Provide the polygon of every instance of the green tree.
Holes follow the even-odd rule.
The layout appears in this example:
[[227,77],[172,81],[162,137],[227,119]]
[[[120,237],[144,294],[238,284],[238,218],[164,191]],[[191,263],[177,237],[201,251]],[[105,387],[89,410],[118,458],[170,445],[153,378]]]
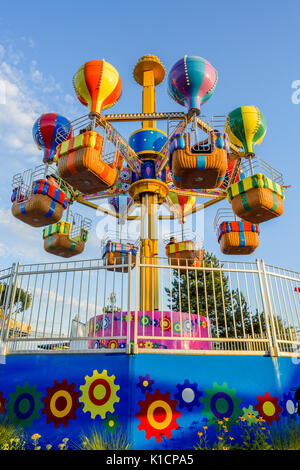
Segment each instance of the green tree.
[[251,312],[244,295],[239,289],[231,289],[229,278],[224,272],[222,263],[211,253],[204,251],[203,258],[203,266],[213,269],[203,270],[184,270],[173,269],[172,289],[166,288],[166,292],[168,297],[169,305],[175,311],[188,312],[201,315],[209,319],[211,333],[213,337],[243,338],[249,336],[265,334],[265,325],[264,314],[257,311]]
[[[13,313],[17,314],[26,310],[30,307],[32,299],[32,295],[30,292],[26,291],[22,288],[16,287],[14,299],[13,297],[14,289],[13,285],[9,294],[9,285],[2,283],[0,283],[0,308],[3,309],[7,304],[8,310],[10,309],[12,302],[14,310]],[[8,294],[10,299],[7,299]]]

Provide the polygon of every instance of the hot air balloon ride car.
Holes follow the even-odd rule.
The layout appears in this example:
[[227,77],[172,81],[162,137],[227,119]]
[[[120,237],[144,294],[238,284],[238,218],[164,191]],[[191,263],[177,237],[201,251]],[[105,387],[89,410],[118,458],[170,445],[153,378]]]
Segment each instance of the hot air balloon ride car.
[[68,207],[69,199],[67,194],[62,190],[54,179],[49,177],[46,173],[46,167],[43,165],[37,167],[32,170],[27,170],[23,173],[15,175],[13,179],[13,190],[11,199],[12,205],[12,212],[13,216],[31,226],[36,227],[43,227],[57,222],[62,218],[64,210]]
[[203,255],[203,250],[198,246],[199,244],[194,234],[184,230],[185,217],[191,212],[195,205],[196,201],[196,197],[188,195],[184,195],[174,192],[170,192],[168,198],[169,205],[171,211],[177,214],[179,223],[181,224],[181,234],[173,233],[168,235],[168,238],[165,249],[170,265],[187,267],[188,266],[200,266]]
[[[102,257],[104,264],[107,268],[110,271],[126,273],[135,266],[136,262],[136,258],[138,251],[138,243],[128,239],[129,238],[120,240],[117,235],[117,237],[109,233],[102,241]],[[129,267],[130,255],[131,257],[131,263]]]
[[107,152],[106,143],[110,139],[106,131],[104,137],[94,129],[96,120],[100,115],[101,111],[110,107],[119,99],[122,87],[119,74],[112,65],[103,60],[94,60],[84,64],[74,75],[73,82],[76,95],[80,102],[89,107],[91,123],[85,129],[81,129],[78,135],[63,141],[57,146],[58,171],[60,176],[76,189],[85,194],[91,194],[111,188],[116,181],[122,162],[122,158],[116,146],[114,152]]
[[[182,189],[196,189],[200,188],[205,189],[219,187],[224,180],[227,168],[227,153],[228,143],[225,135],[217,132],[208,132],[204,141],[191,144],[191,135],[187,132],[174,135],[170,143],[169,156],[169,165],[172,172],[173,182],[176,187]],[[194,121],[199,113],[200,115],[200,106],[208,100],[214,92],[218,77],[215,68],[205,59],[195,56],[184,56],[184,58],[178,61],[171,69],[168,76],[168,93],[176,102],[188,108],[188,115],[194,116]],[[193,122],[197,128],[197,121]]]
[[172,171],[173,184],[179,189],[210,189],[220,187],[225,179],[227,168],[227,156],[228,144],[226,135],[218,132],[210,132],[208,137],[209,147],[207,150],[207,142],[200,142],[191,147],[189,134],[185,132],[173,136],[170,145],[170,150],[169,165]]
[[122,233],[122,225],[123,227],[125,217],[129,214],[130,209],[134,208],[134,201],[130,195],[124,194],[126,195],[113,196],[108,199],[108,203],[115,213],[118,218],[119,232],[115,233],[112,232],[105,237],[102,241],[102,258],[109,271],[128,273],[129,255],[131,252],[131,269],[136,265],[136,257],[138,250],[138,244],[134,241],[133,237],[129,237],[127,233],[125,237]]
[[255,106],[242,106],[229,113],[226,119],[225,129],[228,134],[231,141],[242,148],[246,157],[250,158],[250,164],[251,174],[240,181],[234,183],[227,188],[227,197],[232,206],[234,213],[243,220],[253,223],[260,223],[282,215],[284,208],[283,204],[284,198],[284,188],[275,181],[264,174],[260,172],[253,174],[253,163],[255,160],[254,145],[260,143],[265,135],[266,131],[266,121],[262,113]]
[[217,239],[222,253],[228,255],[248,255],[253,253],[259,245],[259,238],[260,232],[258,224],[254,224],[237,218],[230,210],[224,209],[219,209],[216,214],[214,222],[214,227],[217,235]]
[[69,258],[82,253],[88,238],[88,232],[92,223],[91,219],[84,218],[79,214],[75,213],[75,214],[68,212],[66,219],[43,229],[43,233],[44,247],[45,251],[51,254],[65,258]]

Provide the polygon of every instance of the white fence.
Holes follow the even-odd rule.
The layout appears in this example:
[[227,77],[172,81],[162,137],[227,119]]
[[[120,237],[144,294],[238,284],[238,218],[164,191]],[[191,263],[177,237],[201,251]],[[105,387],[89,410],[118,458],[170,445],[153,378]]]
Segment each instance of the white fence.
[[[104,265],[102,260],[73,261],[26,265],[17,264],[6,270],[0,272],[0,297],[1,321],[0,326],[2,354],[35,353],[45,354],[58,353],[94,353],[111,352],[135,354],[139,353],[174,354],[217,354],[291,356],[299,356],[300,345],[300,274],[276,267],[265,265],[262,260],[251,263],[229,262],[220,262],[213,258],[205,260],[200,267],[177,268],[168,264],[168,260],[158,259],[155,264],[148,264],[137,258],[135,266],[131,266],[131,256],[127,265],[108,267]],[[149,290],[153,308],[143,309],[145,296]],[[145,284],[147,277],[142,274],[144,269],[151,273],[152,281],[150,286]]]

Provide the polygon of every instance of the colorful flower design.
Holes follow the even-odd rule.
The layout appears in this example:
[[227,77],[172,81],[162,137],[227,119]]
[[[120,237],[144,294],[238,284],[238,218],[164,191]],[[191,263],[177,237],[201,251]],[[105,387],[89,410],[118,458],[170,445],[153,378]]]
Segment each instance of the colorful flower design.
[[36,385],[30,387],[27,381],[22,387],[18,385],[16,387],[16,391],[9,394],[10,399],[6,406],[7,406],[8,416],[11,422],[16,423],[22,427],[26,425],[29,427],[32,427],[33,420],[41,418],[40,417],[39,411],[43,406],[40,400],[41,394],[36,391]]
[[76,419],[76,410],[80,408],[80,404],[77,402],[81,392],[75,392],[75,385],[73,382],[70,386],[65,378],[60,384],[56,379],[52,388],[47,387],[47,395],[42,400],[45,406],[41,412],[47,416],[47,423],[53,422],[56,429],[61,424],[67,427],[70,419]]
[[169,440],[172,436],[172,430],[180,428],[176,420],[181,416],[180,412],[176,410],[177,400],[170,400],[170,392],[162,394],[158,388],[153,395],[146,391],[146,397],[144,401],[139,401],[140,410],[136,413],[135,417],[139,419],[140,423],[137,429],[146,431],[146,439],[148,440],[152,437],[154,437],[159,444],[164,436]]
[[251,404],[248,408],[244,407],[242,408],[243,412],[242,417],[243,418],[246,420],[249,425],[256,423],[258,414],[259,414],[258,411],[256,411],[254,410],[252,405]]
[[146,391],[152,392],[152,385],[154,384],[154,380],[150,379],[150,378],[149,374],[146,374],[145,377],[141,376],[139,376],[139,382],[137,383],[137,387],[140,388],[142,393],[148,392]]
[[116,428],[120,427],[120,424],[117,419],[117,416],[110,413],[107,413],[106,419],[103,421],[103,425],[104,423],[106,433],[112,432],[111,433],[115,434],[116,430]]
[[179,403],[179,408],[181,409],[185,407],[191,412],[194,406],[199,407],[200,405],[199,399],[202,395],[202,392],[199,391],[197,383],[191,383],[186,379],[183,384],[177,384],[176,386],[178,391],[175,396]]
[[212,424],[216,425],[219,420],[228,419],[227,424],[228,426],[234,423],[240,414],[240,410],[239,406],[242,400],[242,399],[236,397],[236,389],[229,389],[226,383],[220,386],[215,382],[212,389],[207,388],[205,389],[206,393],[205,397],[201,399],[202,403],[204,404],[204,408],[203,412],[207,417],[207,423],[208,425]]
[[275,419],[275,421],[279,421],[280,419],[279,414],[282,410],[282,407],[278,405],[278,398],[276,397],[271,397],[269,393],[270,392],[266,392],[264,396],[265,397],[259,396],[257,397],[258,403],[254,407],[259,413],[262,418],[266,420],[266,422],[270,425]]
[[84,403],[83,413],[90,412],[92,420],[99,414],[103,420],[108,412],[114,413],[114,405],[121,399],[116,395],[121,386],[115,384],[115,375],[109,376],[108,377],[107,370],[103,370],[100,374],[96,369],[91,377],[87,376],[85,377],[86,383],[80,387],[82,394],[79,401]]

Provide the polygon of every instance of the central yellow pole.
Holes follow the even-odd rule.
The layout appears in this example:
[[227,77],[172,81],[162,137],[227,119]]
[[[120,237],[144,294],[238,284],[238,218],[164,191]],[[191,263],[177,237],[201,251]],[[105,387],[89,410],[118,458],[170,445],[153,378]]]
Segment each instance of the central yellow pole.
[[[158,195],[156,191],[151,191],[150,186],[145,186],[145,191],[140,193],[141,215],[141,264],[158,265],[158,229],[157,225],[158,217]],[[141,57],[134,70],[134,75],[135,79],[143,88],[142,113],[149,114],[155,113],[156,109],[155,86],[159,84],[163,79],[165,74],[164,67],[156,56],[150,55]],[[151,267],[140,267],[140,310],[145,311],[159,309],[158,269]],[[153,120],[145,120],[142,124],[143,130],[147,130],[156,129],[156,122]]]

